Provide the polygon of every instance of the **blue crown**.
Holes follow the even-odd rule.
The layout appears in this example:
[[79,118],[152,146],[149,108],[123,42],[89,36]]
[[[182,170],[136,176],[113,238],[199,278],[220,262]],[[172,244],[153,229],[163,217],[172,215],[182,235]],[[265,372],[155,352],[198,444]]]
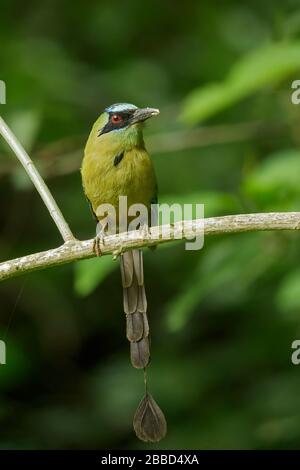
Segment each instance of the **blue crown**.
[[138,108],[135,105],[127,103],[117,103],[105,108],[105,111],[109,113],[120,112],[128,110],[135,110]]

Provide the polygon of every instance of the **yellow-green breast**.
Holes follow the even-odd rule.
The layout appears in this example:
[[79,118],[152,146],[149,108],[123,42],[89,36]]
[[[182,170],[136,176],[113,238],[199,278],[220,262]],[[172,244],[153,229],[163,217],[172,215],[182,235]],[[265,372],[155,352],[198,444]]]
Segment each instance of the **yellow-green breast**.
[[[98,153],[101,149],[87,148],[84,157],[81,170],[84,189],[86,195],[90,202],[95,213],[100,204],[108,203],[113,205],[117,210],[119,196],[127,196],[128,200],[128,207],[133,204],[141,203],[149,207],[153,198],[156,193],[156,179],[152,162],[146,150],[142,148],[135,147],[129,150],[115,149],[115,151],[103,151],[102,155]],[[117,164],[114,158],[119,157],[120,161]]]

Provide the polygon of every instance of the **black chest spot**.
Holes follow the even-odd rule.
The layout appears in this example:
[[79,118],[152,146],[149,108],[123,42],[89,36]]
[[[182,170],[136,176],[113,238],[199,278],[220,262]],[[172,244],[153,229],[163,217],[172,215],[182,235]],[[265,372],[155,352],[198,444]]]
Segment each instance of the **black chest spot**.
[[120,163],[124,156],[124,152],[120,153],[119,155],[115,156],[114,161],[114,166],[116,166]]

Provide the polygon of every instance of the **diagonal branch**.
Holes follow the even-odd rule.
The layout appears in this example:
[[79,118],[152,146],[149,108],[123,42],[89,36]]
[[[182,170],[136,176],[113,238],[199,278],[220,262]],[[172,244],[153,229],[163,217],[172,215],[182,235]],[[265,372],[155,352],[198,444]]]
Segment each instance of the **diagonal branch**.
[[[174,224],[151,228],[147,234],[143,231],[133,231],[105,237],[105,243],[101,248],[103,255],[114,254],[120,251],[140,247],[145,247],[173,241],[180,238],[187,239],[198,236],[218,235],[232,233],[266,231],[279,231],[286,230],[295,231],[300,230],[300,212],[289,212],[285,213],[263,213],[234,215],[187,221],[181,221]],[[55,266],[95,256],[93,250],[93,239],[84,241],[71,240],[57,248],[4,262],[0,264],[0,280],[6,279],[37,270]],[[181,235],[184,227],[184,236]]]
[[56,202],[55,201],[43,179],[34,165],[28,154],[0,115],[0,133],[13,151],[23,166],[40,195],[49,212],[62,236],[65,242],[75,239]]

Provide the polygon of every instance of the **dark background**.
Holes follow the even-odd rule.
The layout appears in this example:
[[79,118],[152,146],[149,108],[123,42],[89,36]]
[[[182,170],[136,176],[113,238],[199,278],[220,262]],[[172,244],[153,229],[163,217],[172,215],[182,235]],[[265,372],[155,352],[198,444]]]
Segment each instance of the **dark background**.
[[[168,436],[158,445],[147,445],[137,440],[132,429],[132,417],[143,392],[142,373],[131,368],[125,330],[118,265],[108,257],[80,262],[23,276],[1,283],[0,337],[7,341],[7,365],[0,366],[0,446],[4,449],[174,448],[195,449],[267,449],[300,448],[300,367],[291,364],[291,341],[300,338],[300,242],[298,234],[272,232],[222,236],[206,239],[203,251],[185,251],[182,243],[169,244],[154,251],[145,250],[145,270],[152,335],[152,361],[149,373],[150,389],[168,418]],[[91,238],[96,230],[82,191],[79,169],[84,145],[92,124],[105,106],[122,101],[161,108],[161,115],[147,125],[146,142],[156,164],[161,202],[204,202],[206,216],[282,210],[300,210],[300,168],[299,107],[291,103],[291,81],[300,78],[300,1],[139,1],[0,1],[0,78],[7,83],[7,104],[0,107],[0,111],[36,163],[78,239]],[[0,155],[1,234],[0,245],[2,261],[58,246],[62,241],[41,200],[14,155],[1,142]]]

